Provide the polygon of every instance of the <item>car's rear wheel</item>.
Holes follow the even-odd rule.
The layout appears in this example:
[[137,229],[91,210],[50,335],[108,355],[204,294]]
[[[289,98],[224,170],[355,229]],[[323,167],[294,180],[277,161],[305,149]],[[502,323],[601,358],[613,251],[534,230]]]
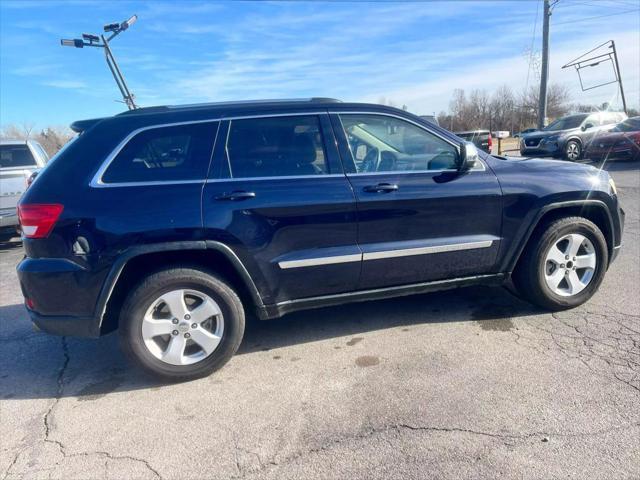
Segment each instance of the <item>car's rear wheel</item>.
[[125,301],[121,313],[119,327],[121,346],[126,355],[146,371],[165,380],[186,380],[205,376],[222,367],[235,353],[243,337],[245,320],[242,304],[234,290],[225,282],[211,274],[192,268],[173,268],[151,274],[135,287]]
[[582,154],[582,148],[579,142],[575,141],[576,140],[572,140],[566,143],[565,150],[565,159],[572,161],[576,161],[580,159]]
[[589,300],[597,290],[602,282],[608,265],[608,253],[606,241],[601,231],[593,222],[581,217],[569,217],[552,222],[542,232],[537,234],[529,243],[525,252],[514,273],[514,282],[521,295],[531,302],[544,308],[555,310],[573,308]]

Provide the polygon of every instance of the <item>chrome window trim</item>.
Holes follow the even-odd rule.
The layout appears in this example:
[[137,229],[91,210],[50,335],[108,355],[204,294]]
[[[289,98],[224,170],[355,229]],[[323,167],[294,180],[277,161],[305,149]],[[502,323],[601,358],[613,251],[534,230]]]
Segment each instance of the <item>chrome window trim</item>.
[[207,184],[211,183],[230,182],[256,181],[275,180],[283,180],[306,179],[313,179],[336,178],[340,177],[345,179],[345,174],[341,173],[342,174],[300,175],[281,176],[259,177],[253,177],[231,178],[210,178],[206,180]]
[[[412,124],[420,129],[432,134],[456,148],[459,155],[460,153],[460,145],[425,126],[405,117],[385,112],[359,111],[343,111],[329,110],[329,114],[337,115],[340,120],[340,123],[344,131],[344,127],[340,115],[370,115],[385,116],[399,119]],[[443,169],[439,170],[402,171],[374,172],[355,172],[345,174],[348,176],[354,175],[381,174],[387,175],[397,173],[404,173],[408,174],[415,173],[433,173],[450,171],[453,172],[459,171],[456,169]],[[479,163],[482,168],[473,168],[467,171],[469,172],[480,171],[485,171],[486,167],[484,161],[479,158]]]
[[313,266],[320,266],[360,261],[367,261],[408,256],[423,255],[487,248],[493,246],[494,240],[484,240],[482,241],[458,243],[432,246],[370,252],[362,252],[358,254],[353,254],[323,257],[317,257],[305,259],[284,261],[277,263],[281,269],[299,268]]
[[208,179],[154,181],[144,182],[130,182],[108,183],[103,182],[102,177],[115,158],[133,137],[147,130],[194,124],[210,123],[242,119],[261,118],[292,116],[317,115],[327,115],[327,110],[321,111],[316,110],[309,112],[295,112],[264,114],[237,116],[219,116],[206,119],[156,124],[144,126],[130,132],[107,156],[99,168],[90,181],[89,186],[96,188],[106,188],[128,186],[146,186],[163,184],[168,185],[186,183],[203,183]]

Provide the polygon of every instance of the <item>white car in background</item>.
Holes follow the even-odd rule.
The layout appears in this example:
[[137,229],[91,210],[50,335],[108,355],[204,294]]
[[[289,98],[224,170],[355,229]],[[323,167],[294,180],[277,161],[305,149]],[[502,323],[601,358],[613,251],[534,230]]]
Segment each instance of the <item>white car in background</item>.
[[1,140],[0,145],[0,240],[6,240],[15,235],[18,222],[16,207],[21,196],[28,186],[30,177],[40,169],[44,167],[49,158],[42,146],[36,142],[28,140]]

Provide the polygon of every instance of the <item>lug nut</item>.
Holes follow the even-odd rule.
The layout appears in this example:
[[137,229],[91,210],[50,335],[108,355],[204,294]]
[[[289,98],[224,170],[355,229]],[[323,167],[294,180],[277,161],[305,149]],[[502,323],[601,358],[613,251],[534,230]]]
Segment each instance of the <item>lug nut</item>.
[[568,260],[570,258],[569,255],[565,255],[565,259]]
[[186,338],[190,338],[191,335],[189,333],[185,333],[184,336]]
[[184,317],[185,320],[188,320],[192,317],[188,314],[185,314]]
[[173,318],[172,321],[173,324],[178,324],[178,320],[177,318]]
[[573,257],[573,258],[574,263],[577,259],[577,257]]
[[196,327],[197,329],[197,324],[195,323],[194,322],[191,326],[191,328],[195,329]]
[[565,264],[563,262],[560,266],[561,268],[565,268]]
[[172,333],[173,336],[178,335],[179,332],[177,330],[173,330]]

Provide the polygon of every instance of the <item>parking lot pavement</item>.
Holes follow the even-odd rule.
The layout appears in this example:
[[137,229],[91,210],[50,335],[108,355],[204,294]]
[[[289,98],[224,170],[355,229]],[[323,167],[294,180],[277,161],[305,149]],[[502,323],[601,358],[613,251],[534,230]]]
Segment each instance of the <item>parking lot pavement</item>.
[[95,340],[54,337],[31,331],[13,269],[22,255],[20,244],[2,244],[0,296],[0,478],[249,478],[560,478],[637,478],[640,471],[640,175],[637,164],[621,163],[610,166],[628,215],[623,249],[593,301],[574,310],[552,314],[537,310],[500,289],[475,288],[304,312],[269,322],[251,322],[240,351],[224,369],[206,379],[175,385],[159,385],[124,363],[114,335]]

